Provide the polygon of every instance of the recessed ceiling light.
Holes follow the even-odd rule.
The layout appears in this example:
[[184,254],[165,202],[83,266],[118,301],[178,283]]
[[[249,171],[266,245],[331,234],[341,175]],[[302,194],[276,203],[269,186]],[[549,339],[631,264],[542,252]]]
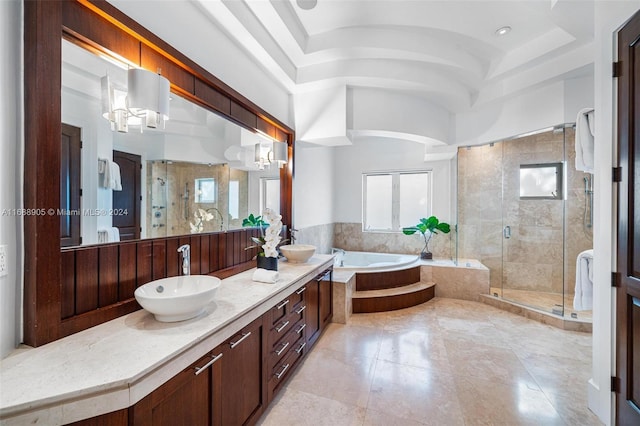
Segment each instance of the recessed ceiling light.
[[503,36],[507,34],[511,31],[512,28],[509,26],[503,26],[495,31],[495,34],[498,36]]
[[317,4],[317,0],[296,0],[296,3],[301,9],[306,10],[310,10],[314,8]]

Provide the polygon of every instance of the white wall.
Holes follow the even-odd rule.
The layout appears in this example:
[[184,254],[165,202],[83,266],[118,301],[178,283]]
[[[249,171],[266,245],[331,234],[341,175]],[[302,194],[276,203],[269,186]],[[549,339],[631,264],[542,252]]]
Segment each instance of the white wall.
[[[81,187],[83,191],[80,209],[110,209],[112,205],[112,191],[98,187],[97,158],[112,158],[112,137],[107,120],[98,121],[97,117],[101,117],[101,107],[98,101],[90,97],[82,95],[75,91],[63,88],[62,101],[62,122],[80,128],[83,144],[81,158]],[[81,233],[83,244],[92,244],[97,243],[97,229],[112,226],[111,217],[87,215],[80,217]]]
[[335,168],[334,177],[334,222],[360,223],[362,219],[362,172],[409,170],[433,170],[433,212],[439,219],[448,223],[455,223],[451,207],[451,197],[455,197],[451,190],[451,164],[449,160],[430,162],[424,162],[424,144],[408,141],[381,139],[359,139],[351,146],[340,147],[334,148],[334,159]]
[[614,33],[634,12],[640,9],[640,1],[635,0],[620,2],[595,2],[595,105],[596,113],[594,201],[594,284],[592,376],[589,382],[589,407],[607,425],[614,424],[614,398],[610,388],[610,377],[615,373],[615,291],[610,284],[612,270],[615,270],[616,233],[612,175],[615,155],[615,93],[611,70],[615,50]]
[[427,101],[422,97],[403,92],[391,92],[378,89],[357,87],[348,90],[349,104],[352,121],[349,127],[354,130],[371,130],[403,133],[433,140],[434,143],[448,143],[452,142],[450,132],[452,127],[453,115],[443,107]]
[[564,82],[556,82],[514,98],[508,99],[503,102],[495,102],[469,112],[457,114],[455,118],[455,140],[458,145],[473,145],[496,141],[520,134],[549,127],[563,123],[565,118],[564,103]]
[[564,122],[569,123],[576,122],[577,114],[581,109],[588,107],[593,107],[594,103],[594,80],[593,73],[584,77],[565,80],[565,85]]
[[315,146],[311,144],[297,143],[295,153],[293,195],[293,226],[298,229],[319,225],[334,223],[335,200],[334,193],[344,193],[343,189],[334,187],[343,183],[336,178],[336,162],[334,154],[334,149]]
[[199,8],[196,14],[197,20],[193,20],[194,15],[185,13],[187,9],[196,7],[193,3],[173,1],[145,1],[109,0],[112,4],[217,77],[225,83],[286,124],[293,128],[293,118],[290,107],[289,93],[274,79],[268,76],[266,72],[233,41]]
[[[22,2],[17,0],[0,1],[0,84],[2,91],[0,102],[0,210],[18,208],[22,206],[23,134],[22,70],[22,20]],[[21,339],[21,325],[22,283],[23,279],[22,268],[23,253],[22,222],[20,217],[3,213],[0,217],[0,245],[7,245],[7,257],[8,275],[0,278],[0,357],[4,357],[17,346]]]

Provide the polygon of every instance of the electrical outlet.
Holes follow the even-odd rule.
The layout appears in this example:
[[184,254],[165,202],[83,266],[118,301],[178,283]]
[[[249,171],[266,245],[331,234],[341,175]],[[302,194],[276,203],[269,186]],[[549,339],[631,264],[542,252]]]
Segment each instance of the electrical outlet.
[[7,254],[7,246],[5,245],[0,245],[0,277],[8,275]]

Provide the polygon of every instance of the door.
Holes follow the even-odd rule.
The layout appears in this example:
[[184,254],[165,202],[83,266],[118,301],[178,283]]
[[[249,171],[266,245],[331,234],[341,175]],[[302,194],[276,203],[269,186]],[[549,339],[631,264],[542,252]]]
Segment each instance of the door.
[[172,378],[130,408],[130,423],[139,426],[209,426],[214,424],[213,399],[214,392],[219,391],[216,387],[215,376],[220,374],[219,367],[222,357],[218,347]]
[[330,270],[323,274],[320,280],[319,297],[320,297],[319,306],[319,311],[321,326],[321,332],[331,321],[333,315],[333,311],[332,307],[333,303],[332,280],[332,271]]
[[62,123],[61,148],[60,185],[60,207],[63,211],[60,215],[60,229],[61,247],[77,246],[81,244],[80,218],[81,182],[81,129],[67,124]]
[[617,370],[616,374],[620,384],[616,407],[616,418],[619,425],[640,425],[640,11],[618,32],[618,59],[621,63],[618,85],[618,139],[619,165],[621,169],[621,180],[618,186],[618,227],[617,270],[620,276],[620,286],[617,292]]
[[563,193],[564,130],[560,129],[514,139],[500,143],[502,147],[502,214],[503,225],[501,233],[494,237],[502,238],[502,298],[558,315],[564,315],[564,219],[565,203]]
[[262,413],[266,399],[266,389],[263,385],[263,346],[262,317],[247,326],[223,344],[223,356],[221,364],[221,375],[220,416],[222,426],[235,425],[254,424]]
[[305,329],[309,349],[315,343],[319,336],[321,324],[320,319],[320,282],[317,277],[305,284],[306,289],[306,302],[305,319],[306,327]]
[[141,219],[141,156],[118,151],[113,151],[113,160],[120,168],[122,187],[122,191],[113,191],[113,226],[119,229],[121,241],[140,239]]

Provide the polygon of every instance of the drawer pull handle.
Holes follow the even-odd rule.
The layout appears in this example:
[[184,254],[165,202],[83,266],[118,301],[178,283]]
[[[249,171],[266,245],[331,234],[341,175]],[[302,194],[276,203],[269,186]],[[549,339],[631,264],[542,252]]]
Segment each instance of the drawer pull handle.
[[279,373],[275,373],[275,377],[278,379],[280,379],[288,369],[289,368],[289,364],[285,364],[282,369]]
[[303,287],[296,291],[296,294],[300,295],[301,294],[306,290],[306,286],[304,287]]
[[195,367],[195,374],[196,376],[200,374],[206,370],[206,369],[212,365],[224,355],[221,352],[220,354],[216,356],[212,356],[212,359],[203,366],[201,367]]
[[306,342],[304,342],[295,350],[297,354],[301,354],[300,353],[306,345]]
[[298,315],[302,313],[306,308],[306,305],[305,305],[301,307],[297,310],[296,309],[296,314],[298,314]]
[[289,342],[287,342],[279,349],[281,350],[276,350],[275,352],[279,357],[282,354],[289,345]]
[[276,309],[280,310],[281,309],[287,304],[289,303],[289,299],[286,300],[282,302],[278,305],[277,304]]
[[285,328],[286,328],[290,321],[287,320],[278,327],[276,327],[276,331],[279,333]]
[[246,332],[248,333],[243,333],[241,338],[238,340],[234,342],[230,342],[230,348],[232,349],[234,348],[244,340],[250,336],[251,334],[251,332]]
[[301,326],[296,330],[296,334],[300,334],[305,328],[306,326],[306,322],[305,324],[301,324]]

